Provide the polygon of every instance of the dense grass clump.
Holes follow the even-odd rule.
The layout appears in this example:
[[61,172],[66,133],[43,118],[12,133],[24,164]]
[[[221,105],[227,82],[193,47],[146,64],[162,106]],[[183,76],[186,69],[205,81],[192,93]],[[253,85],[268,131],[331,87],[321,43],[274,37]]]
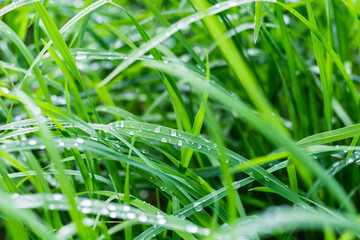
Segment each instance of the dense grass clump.
[[358,217],[360,194],[359,159],[360,112],[359,91],[360,2],[348,0],[295,1],[213,0],[72,0],[23,0],[17,1],[1,0],[0,8],[0,239],[212,239],[356,239],[360,237],[360,224]]

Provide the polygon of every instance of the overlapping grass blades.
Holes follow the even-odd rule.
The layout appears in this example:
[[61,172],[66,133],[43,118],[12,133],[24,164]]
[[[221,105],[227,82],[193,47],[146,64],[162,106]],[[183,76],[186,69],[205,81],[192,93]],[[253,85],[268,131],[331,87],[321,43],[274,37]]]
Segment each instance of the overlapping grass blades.
[[360,226],[357,220],[360,176],[358,170],[360,156],[359,137],[359,50],[359,6],[350,1],[328,0],[324,2],[304,1],[297,2],[244,0],[132,1],[99,0],[49,1],[24,0],[0,2],[0,210],[2,219],[0,231],[15,239],[231,239],[235,238],[258,239],[269,236],[280,239],[298,238],[353,239],[360,236]]

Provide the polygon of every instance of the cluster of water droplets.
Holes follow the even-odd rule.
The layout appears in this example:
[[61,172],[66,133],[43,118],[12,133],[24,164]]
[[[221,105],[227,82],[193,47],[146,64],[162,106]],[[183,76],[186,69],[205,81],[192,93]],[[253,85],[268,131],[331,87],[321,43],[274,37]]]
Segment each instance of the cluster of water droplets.
[[[109,127],[113,130],[119,132],[123,132],[127,133],[132,136],[139,132],[138,136],[151,139],[156,140],[162,143],[167,143],[172,144],[178,147],[186,147],[203,152],[212,152],[217,151],[217,144],[211,142],[205,138],[201,136],[196,136],[192,134],[179,131],[178,130],[160,126],[156,126],[144,124],[139,125],[138,123],[134,123],[126,121],[120,121],[109,124]],[[140,133],[144,132],[144,134]]]
[[[347,159],[349,152],[349,150],[345,149],[343,150],[341,149],[345,147],[342,147],[338,145],[337,145],[334,147],[338,150],[336,153],[332,154],[333,157],[341,159],[340,161],[335,162],[333,165],[333,167],[337,167],[341,165],[342,161],[341,160],[343,160]],[[360,165],[360,151],[353,151],[350,156],[346,163],[347,164],[356,163],[356,165]],[[315,155],[312,157],[315,159],[319,158]]]
[[[125,204],[124,205],[114,204],[113,203],[107,204],[101,201],[97,200],[86,199],[76,198],[77,208],[84,214],[96,214],[101,213],[101,215],[107,216],[113,219],[123,219],[136,220],[142,223],[146,223],[156,225],[164,225],[168,222],[165,216],[159,212],[155,215],[149,215],[137,209]],[[41,195],[39,194],[25,195],[13,194],[12,197],[15,203],[15,205],[21,208],[31,208],[42,207],[46,205],[50,210],[69,210],[70,208],[67,198],[61,194],[57,193],[52,195],[48,194]]]

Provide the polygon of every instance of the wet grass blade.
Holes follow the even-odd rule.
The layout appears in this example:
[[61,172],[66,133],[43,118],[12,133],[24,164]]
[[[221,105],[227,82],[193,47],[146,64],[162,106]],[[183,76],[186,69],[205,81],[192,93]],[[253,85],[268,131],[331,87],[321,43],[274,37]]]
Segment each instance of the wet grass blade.
[[192,239],[275,238],[333,239],[338,235],[342,240],[360,237],[357,203],[360,178],[358,171],[360,155],[358,140],[360,134],[358,89],[360,82],[358,47],[360,41],[357,26],[360,6],[350,0],[301,1],[245,0],[118,1],[104,0],[69,1],[5,0],[0,3],[0,166],[0,231],[5,238],[24,239]]

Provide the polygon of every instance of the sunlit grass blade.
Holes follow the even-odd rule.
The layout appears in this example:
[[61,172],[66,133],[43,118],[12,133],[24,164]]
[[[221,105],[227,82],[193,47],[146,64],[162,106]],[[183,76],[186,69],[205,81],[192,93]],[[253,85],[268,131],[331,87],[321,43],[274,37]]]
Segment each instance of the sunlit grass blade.
[[[95,10],[110,1],[111,0],[100,0],[92,4],[80,12],[71,19],[59,30],[60,34],[62,34],[71,28],[78,21],[91,12]],[[33,69],[35,67],[46,52],[48,48],[49,47],[53,44],[53,40],[51,39],[34,60],[28,70],[22,81],[26,79]]]
[[100,120],[89,95],[80,73],[70,52],[65,42],[55,24],[48,13],[44,7],[41,3],[35,2],[34,5],[53,42],[56,47],[64,59],[64,60],[79,83],[83,90],[86,94],[90,103],[90,105],[95,116],[97,122],[100,122]]
[[[276,128],[276,124],[275,126],[261,118],[259,118],[250,110],[251,109],[238,99],[231,96],[227,93],[212,85],[208,87],[210,97],[211,95],[215,100],[220,102],[229,108],[236,109],[238,115],[250,122],[270,140],[277,144],[281,143],[283,147],[286,147],[296,160],[298,164],[302,164],[308,167],[311,166],[311,171],[324,181],[327,185],[329,192],[337,199],[339,203],[347,202],[347,210],[353,214],[355,211],[353,204],[347,199],[344,191],[340,185],[333,178],[328,178],[320,165],[316,162],[312,161],[285,135],[279,134],[279,130],[277,130],[277,138],[276,140],[272,137]],[[200,78],[183,68],[180,75],[180,71],[176,71],[177,73],[178,77],[184,78],[186,72],[188,73],[187,77],[192,80],[191,83],[196,89],[200,90],[203,80],[200,80]],[[159,63],[155,67],[167,70],[169,65],[163,65]],[[236,105],[232,105],[232,101],[236,101]],[[175,71],[172,71],[173,75]]]
[[0,238],[9,239],[174,239],[263,239],[353,239],[360,236],[357,205],[360,177],[357,170],[360,162],[359,92],[360,78],[358,50],[360,5],[350,0],[332,1],[239,0],[141,1],[81,0],[67,1],[29,0],[17,1],[5,0],[0,3],[0,167]]
[[255,13],[254,30],[254,43],[258,42],[257,41],[260,29],[261,20],[262,12],[263,2],[256,2],[255,5]]

